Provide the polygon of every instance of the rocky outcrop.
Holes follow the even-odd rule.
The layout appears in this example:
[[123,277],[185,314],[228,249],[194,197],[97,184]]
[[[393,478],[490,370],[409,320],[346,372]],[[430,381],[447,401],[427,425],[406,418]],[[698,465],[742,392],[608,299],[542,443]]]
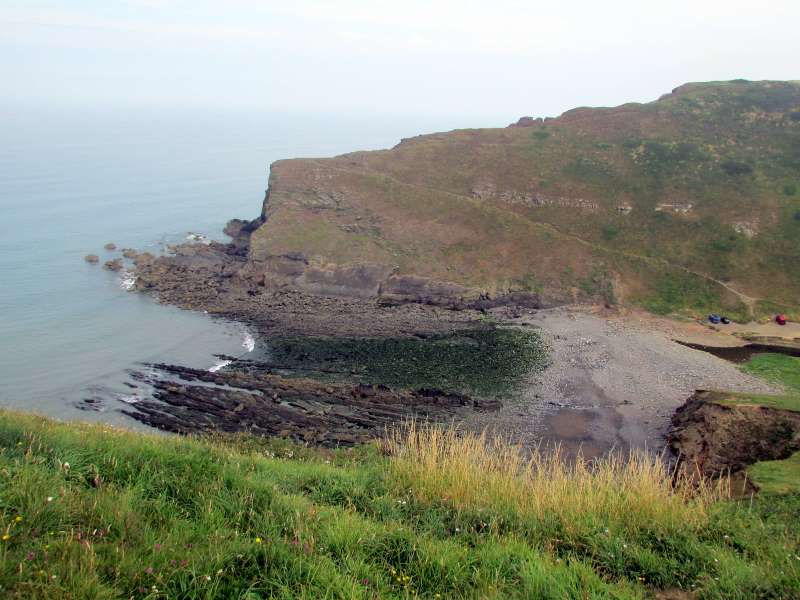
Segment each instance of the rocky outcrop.
[[[731,402],[730,396],[719,392],[698,391],[673,415],[672,428],[668,437],[668,444],[682,466],[705,476],[712,477],[727,473],[735,473],[758,461],[785,459],[800,448],[800,413],[747,403],[736,404]],[[725,403],[717,402],[724,399]]]
[[116,244],[110,242],[104,245],[104,249],[108,251],[113,251],[117,249],[117,248]]
[[99,256],[94,254],[89,254],[84,257],[84,260],[88,263],[93,264],[97,264],[99,261]]
[[518,306],[526,308],[540,308],[543,304],[538,294],[519,291],[490,295],[479,290],[454,283],[418,276],[397,274],[392,266],[377,264],[363,264],[343,266],[333,265],[313,265],[301,252],[277,256],[270,256],[260,264],[263,274],[263,285],[268,291],[296,290],[313,295],[351,297],[377,300],[381,305],[390,306],[413,303],[457,309],[472,308],[482,310],[504,306]]
[[519,119],[516,123],[512,123],[509,127],[532,127],[537,125],[541,125],[544,123],[544,119],[540,117],[536,118],[529,116],[524,116],[519,118]]
[[151,378],[140,373],[134,376],[155,388],[154,400],[139,401],[123,412],[144,423],[168,431],[186,434],[212,431],[247,432],[257,435],[284,437],[298,442],[331,447],[353,445],[384,435],[388,425],[412,418],[434,421],[448,420],[460,412],[491,410],[500,408],[498,401],[473,399],[467,396],[430,389],[396,391],[380,385],[330,383],[301,379],[290,379],[271,373],[271,366],[241,360],[225,371],[212,372],[169,365],[153,365],[164,377]]
[[259,219],[254,221],[232,220],[225,230],[235,240],[231,243],[183,244],[171,247],[171,254],[157,257],[147,253],[137,254],[134,258],[137,290],[156,292],[163,300],[185,307],[241,315],[243,306],[267,297],[297,293],[310,297],[351,299],[371,302],[378,306],[397,306],[415,304],[459,310],[473,309],[485,310],[503,307],[534,309],[545,305],[538,294],[521,291],[492,294],[457,284],[418,276],[396,274],[394,267],[381,264],[329,265],[314,263],[300,252],[268,256],[259,260],[252,260],[247,252],[249,236],[259,224]]
[[228,222],[223,230],[225,234],[231,238],[231,245],[239,255],[246,255],[249,249],[249,244],[250,236],[259,226],[263,224],[264,220],[260,217],[250,221],[239,219],[233,219]]
[[264,263],[263,282],[267,290],[293,289],[312,294],[326,296],[342,296],[364,298],[378,298],[381,285],[391,271],[389,266],[364,264],[351,266],[332,266],[328,267],[309,264],[308,260],[300,253],[269,257]]
[[123,269],[124,265],[122,259],[117,258],[112,260],[106,261],[103,266],[104,269],[112,271],[119,271]]

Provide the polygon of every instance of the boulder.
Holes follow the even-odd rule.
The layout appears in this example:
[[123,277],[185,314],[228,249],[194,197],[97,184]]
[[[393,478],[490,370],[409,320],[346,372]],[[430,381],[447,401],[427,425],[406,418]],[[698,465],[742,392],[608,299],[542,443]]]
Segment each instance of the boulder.
[[95,264],[99,262],[99,258],[98,255],[93,254],[89,254],[84,257],[84,259],[86,262],[91,264]]
[[106,269],[112,271],[119,271],[123,268],[123,264],[122,259],[117,258],[112,260],[106,261],[103,266]]
[[134,249],[130,248],[124,248],[123,250],[122,248],[122,253],[123,257],[134,260],[138,255],[138,252]]
[[117,248],[116,244],[110,242],[104,245],[104,249],[108,251],[113,251],[117,249]]

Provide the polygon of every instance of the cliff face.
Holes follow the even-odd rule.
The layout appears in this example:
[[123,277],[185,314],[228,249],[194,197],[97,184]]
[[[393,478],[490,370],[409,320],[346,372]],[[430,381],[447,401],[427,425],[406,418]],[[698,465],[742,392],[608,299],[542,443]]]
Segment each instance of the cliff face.
[[636,302],[658,312],[685,309],[726,309],[742,315],[751,310],[794,309],[800,296],[800,85],[792,82],[737,82],[684,85],[652,103],[572,110],[555,119],[524,118],[508,128],[452,131],[406,139],[390,150],[352,153],[333,158],[284,160],[273,164],[263,213],[250,238],[248,257],[268,288],[292,287],[317,293],[350,294],[363,297],[416,298],[497,296],[512,290],[546,304],[581,299]]

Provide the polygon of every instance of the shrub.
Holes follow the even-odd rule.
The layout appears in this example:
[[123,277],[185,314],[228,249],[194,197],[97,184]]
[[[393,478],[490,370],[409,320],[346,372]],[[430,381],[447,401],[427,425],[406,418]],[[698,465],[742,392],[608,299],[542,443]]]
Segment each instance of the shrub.
[[751,165],[741,162],[729,160],[722,163],[721,167],[725,173],[731,176],[737,176],[750,174],[754,171]]
[[788,184],[783,186],[783,191],[784,195],[789,196],[794,196],[797,192],[797,186],[793,184]]
[[609,241],[615,239],[618,235],[620,231],[616,226],[610,224],[603,226],[602,231],[602,236],[604,240]]

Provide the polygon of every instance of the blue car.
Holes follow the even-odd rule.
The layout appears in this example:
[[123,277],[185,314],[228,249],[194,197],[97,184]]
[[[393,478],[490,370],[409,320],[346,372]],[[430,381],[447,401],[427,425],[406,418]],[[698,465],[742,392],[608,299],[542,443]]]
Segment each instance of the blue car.
[[717,314],[710,314],[708,317],[709,322],[713,324],[719,324],[721,321],[721,316]]

